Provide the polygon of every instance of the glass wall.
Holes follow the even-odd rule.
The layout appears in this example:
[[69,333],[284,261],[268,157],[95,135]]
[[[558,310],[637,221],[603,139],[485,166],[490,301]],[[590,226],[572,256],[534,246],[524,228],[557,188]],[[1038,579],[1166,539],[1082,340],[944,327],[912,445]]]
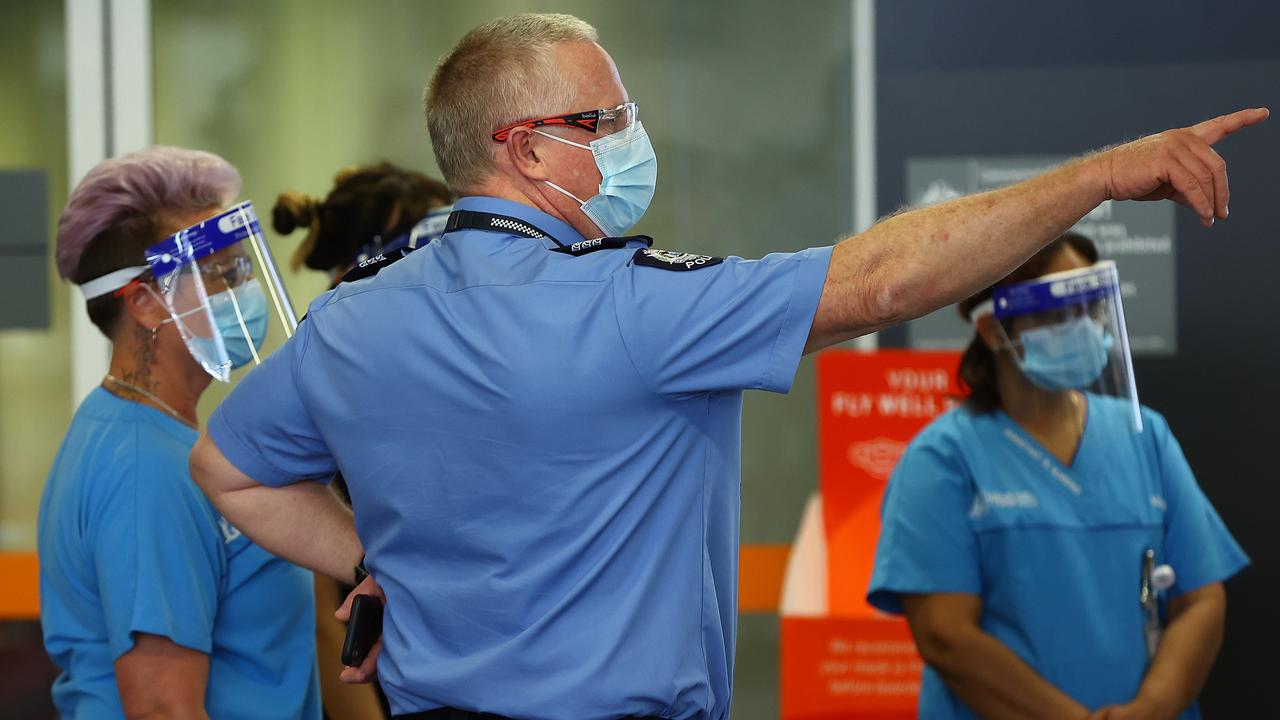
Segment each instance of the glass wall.
[[25,299],[29,303],[48,303],[50,327],[41,329],[0,329],[0,551],[34,551],[36,515],[43,482],[70,417],[68,287],[58,279],[52,256],[55,221],[67,197],[66,99],[65,57],[62,3],[0,0],[0,83],[4,99],[0,104],[0,170],[36,170],[46,174],[49,260],[40,271],[48,274],[47,294]]
[[[36,517],[44,481],[70,417],[70,368],[69,289],[57,277],[52,250],[56,218],[67,198],[66,87],[63,2],[29,2],[25,0],[0,0],[0,172],[17,171],[44,174],[45,205],[31,210],[46,214],[48,251],[42,261],[31,262],[29,254],[6,255],[10,238],[0,238],[0,258],[9,272],[7,302],[29,304],[28,312],[45,304],[48,327],[0,329],[0,569],[6,570],[0,584],[15,616],[0,619],[0,714],[7,718],[54,718],[49,688],[57,672],[43,652],[40,625],[28,616],[34,591],[28,586],[36,543]],[[28,296],[14,297],[13,286],[40,287]],[[34,284],[24,273],[42,273],[47,282]]]
[[[659,192],[638,231],[653,236],[660,248],[751,257],[831,243],[851,228],[850,110],[850,13],[848,0],[780,4],[765,0],[689,2],[605,3],[576,0],[554,2],[374,0],[362,3],[327,0],[228,1],[154,0],[156,141],[221,153],[239,167],[245,180],[244,195],[265,212],[287,188],[324,196],[338,168],[385,159],[437,175],[421,108],[422,89],[436,62],[470,27],[498,15],[527,11],[569,12],[593,23],[617,63],[630,96],[638,102],[659,157]],[[804,500],[816,484],[812,363],[806,361],[790,397],[749,393],[744,419],[743,536],[744,543],[788,543],[795,532]],[[760,614],[741,619],[735,718],[777,717],[777,620]],[[328,286],[324,275],[304,270],[284,275],[299,309]],[[301,237],[272,237],[274,253],[283,263]],[[205,414],[222,398],[224,388],[213,387],[202,403]]]

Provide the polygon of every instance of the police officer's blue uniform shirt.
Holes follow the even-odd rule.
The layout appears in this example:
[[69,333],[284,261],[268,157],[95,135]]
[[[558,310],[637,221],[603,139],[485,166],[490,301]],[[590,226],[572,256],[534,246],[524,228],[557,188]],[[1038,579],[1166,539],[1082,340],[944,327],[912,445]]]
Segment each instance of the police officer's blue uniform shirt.
[[[230,462],[262,484],[280,485],[341,471],[347,481],[369,568],[388,596],[378,676],[397,714],[445,706],[517,717],[589,720],[648,714],[676,718],[727,718],[734,651],[738,550],[741,390],[751,388],[787,392],[806,341],[829,264],[830,248],[713,264],[690,259],[674,271],[632,262],[642,243],[575,256],[550,251],[556,244],[503,232],[453,231],[368,279],[343,284],[314,303],[294,339],[246,377],[210,420],[209,434]],[[520,218],[569,246],[584,239],[565,223],[530,207],[494,198],[466,197],[455,208]]]
[[[1133,700],[1148,666],[1139,598],[1142,553],[1149,548],[1177,574],[1170,598],[1232,576],[1249,562],[1197,484],[1185,457],[1162,415],[1143,407],[1144,432],[1133,434],[1130,406],[1113,398],[1089,396],[1086,428],[1071,466],[1063,465],[1001,411],[981,415],[957,408],[935,420],[909,446],[889,482],[882,511],[883,522],[868,599],[882,610],[901,613],[899,594],[960,593],[979,595],[983,604],[982,629],[1005,644],[1050,683],[1090,709]],[[920,699],[920,717],[943,720],[976,716],[926,667]],[[1195,704],[1179,717],[1199,718]]]
[[53,688],[54,702],[63,720],[124,717],[112,664],[134,646],[136,632],[157,635],[210,656],[205,705],[212,718],[266,718],[318,720],[321,714],[315,659],[314,593],[312,575],[263,551],[222,519],[188,476],[188,455],[197,438],[196,432],[160,411],[118,397],[96,387],[77,410],[44,489],[39,515],[41,621],[47,652],[62,671]]

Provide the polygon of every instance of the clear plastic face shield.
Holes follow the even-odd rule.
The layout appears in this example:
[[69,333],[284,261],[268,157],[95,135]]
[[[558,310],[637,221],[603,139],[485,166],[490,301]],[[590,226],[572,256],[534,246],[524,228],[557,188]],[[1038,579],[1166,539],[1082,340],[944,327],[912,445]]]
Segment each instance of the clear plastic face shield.
[[146,249],[146,261],[154,280],[154,292],[163,303],[192,355],[213,378],[227,382],[233,369],[262,362],[261,348],[272,328],[286,340],[295,332],[297,321],[253,207],[247,200],[202,222],[182,230]]
[[1049,274],[1030,281],[996,288],[991,299],[974,307],[971,316],[975,322],[981,315],[994,315],[1005,347],[1029,381],[1038,387],[1049,392],[1080,391],[1090,395],[1110,397],[1127,405],[1135,433],[1143,429],[1117,272],[1114,262],[1103,261],[1089,267]]

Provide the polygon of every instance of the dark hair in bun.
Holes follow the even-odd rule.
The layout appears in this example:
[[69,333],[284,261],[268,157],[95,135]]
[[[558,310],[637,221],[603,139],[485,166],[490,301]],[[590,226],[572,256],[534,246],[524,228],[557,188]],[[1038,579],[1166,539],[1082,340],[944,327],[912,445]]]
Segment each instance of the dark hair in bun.
[[278,233],[287,234],[300,227],[309,227],[308,235],[293,254],[292,265],[295,269],[304,264],[310,268],[333,273],[351,266],[359,249],[377,235],[390,239],[407,232],[432,209],[451,203],[454,197],[444,184],[421,173],[401,168],[389,162],[381,162],[370,166],[345,168],[335,176],[334,187],[322,202],[295,191],[280,194],[272,213],[273,225]]
[[280,234],[289,234],[299,227],[309,227],[313,221],[315,209],[319,202],[317,198],[307,196],[297,190],[290,190],[280,195],[272,209],[272,224],[276,232]]

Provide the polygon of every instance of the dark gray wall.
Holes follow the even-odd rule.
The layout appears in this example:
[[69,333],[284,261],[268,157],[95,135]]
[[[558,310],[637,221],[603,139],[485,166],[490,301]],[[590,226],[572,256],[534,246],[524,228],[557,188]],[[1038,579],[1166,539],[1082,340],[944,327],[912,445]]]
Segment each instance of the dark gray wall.
[[[1075,153],[1248,106],[1269,105],[1280,112],[1280,4],[1197,0],[1169,3],[1075,0],[1070,3],[895,1],[878,3],[878,180],[881,213],[904,203],[904,161],[911,156]],[[1167,416],[1206,492],[1253,561],[1254,565],[1228,584],[1229,606],[1226,643],[1201,701],[1207,718],[1255,717],[1267,706],[1273,665],[1270,648],[1277,626],[1271,592],[1279,586],[1273,512],[1280,499],[1275,467],[1269,452],[1280,385],[1274,374],[1280,351],[1275,309],[1280,303],[1280,248],[1276,236],[1280,191],[1280,116],[1268,124],[1220,143],[1220,151],[1228,161],[1232,193],[1230,219],[1206,231],[1189,212],[1179,211],[1177,227],[1178,355],[1169,359],[1140,359],[1135,364],[1141,400]],[[905,336],[898,330],[883,337],[885,345],[901,345]]]

